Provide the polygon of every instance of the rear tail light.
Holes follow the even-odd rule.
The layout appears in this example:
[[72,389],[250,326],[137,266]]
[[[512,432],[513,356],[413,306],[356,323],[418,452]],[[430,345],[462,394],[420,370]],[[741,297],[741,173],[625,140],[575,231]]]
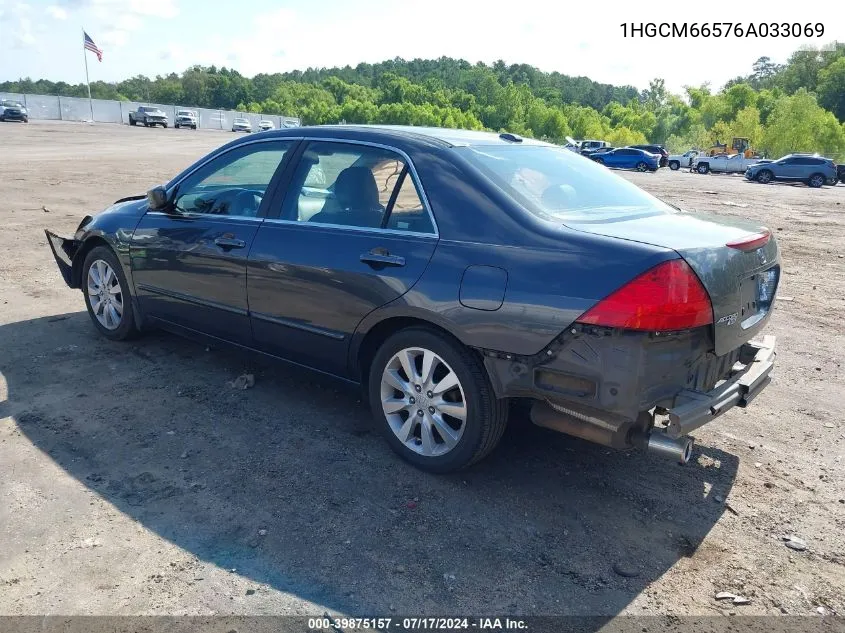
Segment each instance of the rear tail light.
[[767,229],[763,229],[761,232],[750,234],[739,239],[726,244],[727,247],[736,249],[747,252],[755,250],[767,244],[771,238],[771,232]]
[[696,275],[684,260],[678,259],[662,263],[640,275],[611,294],[582,315],[576,321],[586,324],[635,330],[658,331],[669,331],[686,329],[713,323],[712,306],[707,292]]

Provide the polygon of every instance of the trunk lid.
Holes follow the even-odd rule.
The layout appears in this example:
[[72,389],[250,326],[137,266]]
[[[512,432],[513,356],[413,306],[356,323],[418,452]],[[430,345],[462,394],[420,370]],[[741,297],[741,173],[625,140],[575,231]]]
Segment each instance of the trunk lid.
[[713,307],[715,353],[720,356],[728,353],[754,337],[763,327],[769,318],[780,276],[780,262],[778,246],[773,236],[761,247],[748,251],[728,247],[727,244],[760,232],[765,228],[754,223],[733,218],[680,212],[672,214],[645,214],[592,222],[566,222],[567,227],[580,231],[655,245],[675,250],[695,272],[709,294]]

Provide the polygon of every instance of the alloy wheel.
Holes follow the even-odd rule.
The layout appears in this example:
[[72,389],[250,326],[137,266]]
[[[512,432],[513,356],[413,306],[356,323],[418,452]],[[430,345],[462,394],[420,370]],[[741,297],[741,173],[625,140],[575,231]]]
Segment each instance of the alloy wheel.
[[467,406],[464,390],[456,373],[439,355],[425,348],[414,347],[400,350],[392,357],[383,370],[380,391],[382,408],[389,426],[398,439],[409,449],[425,457],[434,457],[446,454],[457,446],[464,432],[467,416]]
[[87,278],[87,291],[91,310],[99,323],[108,330],[115,330],[120,326],[124,309],[123,294],[118,277],[108,262],[101,259],[96,259],[89,268]]

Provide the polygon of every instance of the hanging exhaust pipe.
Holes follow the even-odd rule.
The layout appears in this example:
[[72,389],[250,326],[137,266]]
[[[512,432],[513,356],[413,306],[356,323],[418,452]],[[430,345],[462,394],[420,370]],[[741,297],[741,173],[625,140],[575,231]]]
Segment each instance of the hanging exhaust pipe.
[[665,434],[664,432],[656,431],[641,437],[639,443],[648,452],[656,454],[676,460],[681,464],[687,464],[692,455],[694,440],[689,437],[682,437],[674,439]]

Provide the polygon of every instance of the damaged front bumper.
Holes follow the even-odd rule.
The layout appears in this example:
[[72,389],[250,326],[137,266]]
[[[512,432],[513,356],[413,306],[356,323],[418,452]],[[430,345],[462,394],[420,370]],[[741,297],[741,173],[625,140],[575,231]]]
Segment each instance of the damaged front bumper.
[[751,341],[742,346],[739,359],[735,365],[731,376],[707,393],[686,389],[678,393],[674,406],[668,410],[669,423],[666,432],[670,437],[678,438],[708,423],[734,406],[746,407],[771,381],[771,373],[774,367],[776,338],[770,334],[757,341]]
[[61,237],[48,230],[45,230],[46,237],[60,272],[66,284],[73,289],[79,287],[74,278],[73,269],[73,261],[80,244],[79,240]]

